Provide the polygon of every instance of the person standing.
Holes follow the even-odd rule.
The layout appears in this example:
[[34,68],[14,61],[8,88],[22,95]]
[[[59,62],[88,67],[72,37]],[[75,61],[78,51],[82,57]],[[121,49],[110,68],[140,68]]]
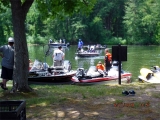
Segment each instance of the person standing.
[[81,45],[81,39],[79,39],[78,46],[78,50],[76,51],[81,51],[82,46]]
[[59,41],[60,45],[62,43],[62,39],[60,39]]
[[62,50],[62,46],[59,46],[57,50],[54,50],[53,57],[53,61],[54,65],[52,66],[62,66],[63,64],[64,57],[65,55]]
[[49,41],[49,44],[53,42],[51,38]]
[[83,42],[80,38],[81,49],[83,46]]
[[1,53],[0,55],[2,58],[1,64],[2,68],[1,79],[2,77],[2,83],[1,81],[0,85],[3,90],[8,90],[8,88],[6,86],[7,81],[9,80],[13,80],[13,74],[14,58],[14,46],[13,48],[14,43],[14,39],[11,37],[9,37],[8,40],[8,45],[4,45],[0,47],[0,53]]
[[106,71],[107,73],[110,69],[112,64],[112,55],[107,48],[106,50],[105,48],[105,63]]

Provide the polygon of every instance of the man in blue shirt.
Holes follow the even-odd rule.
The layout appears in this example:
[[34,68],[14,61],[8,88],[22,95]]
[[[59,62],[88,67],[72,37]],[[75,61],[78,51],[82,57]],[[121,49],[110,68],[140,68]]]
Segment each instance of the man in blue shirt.
[[79,38],[78,47],[78,51],[80,51],[82,49],[83,45],[83,41],[80,39]]

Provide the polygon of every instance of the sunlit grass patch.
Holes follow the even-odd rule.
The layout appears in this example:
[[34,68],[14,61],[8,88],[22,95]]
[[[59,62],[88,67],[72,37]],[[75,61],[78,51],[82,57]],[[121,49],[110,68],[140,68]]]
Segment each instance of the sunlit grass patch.
[[119,104],[123,103],[123,100],[120,100],[119,99],[115,100],[116,105],[117,104]]

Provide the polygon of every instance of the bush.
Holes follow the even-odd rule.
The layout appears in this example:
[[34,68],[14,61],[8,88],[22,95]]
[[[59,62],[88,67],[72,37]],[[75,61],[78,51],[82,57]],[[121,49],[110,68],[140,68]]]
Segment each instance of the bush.
[[124,45],[127,43],[125,39],[123,39],[120,37],[116,38],[118,37],[114,37],[112,38],[106,42],[107,44],[111,45],[115,45],[119,44]]
[[47,44],[48,43],[48,39],[44,38],[46,37],[42,37],[39,35],[35,36],[28,36],[27,39],[27,43],[34,44]]

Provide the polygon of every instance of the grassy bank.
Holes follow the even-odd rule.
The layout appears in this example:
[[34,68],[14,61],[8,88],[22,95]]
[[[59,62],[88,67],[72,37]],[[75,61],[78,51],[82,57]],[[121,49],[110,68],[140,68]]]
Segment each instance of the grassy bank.
[[[160,92],[153,92],[151,89],[156,90],[160,85],[140,83],[130,83],[132,84],[120,85],[36,85],[32,84],[30,85],[34,90],[33,92],[29,93],[16,93],[12,94],[8,91],[4,91],[0,88],[0,99],[3,100],[26,100],[27,116],[28,119],[59,119],[66,119],[64,118],[72,119],[83,118],[94,119],[98,119],[96,114],[102,114],[101,110],[104,106],[108,106],[108,109],[112,109],[116,111],[121,108],[126,109],[129,111],[132,109],[137,111],[136,114],[139,115],[138,111],[141,110],[142,104],[144,104],[150,106],[150,107],[143,107],[147,109],[154,106],[156,104],[160,106],[160,105],[157,101],[157,103],[153,103],[152,99],[158,101],[156,100],[160,100]],[[133,90],[137,93],[136,94],[135,96],[126,96],[122,95],[122,90]],[[126,113],[121,110],[121,112],[116,115],[116,117],[125,118]],[[77,113],[73,114],[69,115],[65,112],[70,111],[71,108],[75,110],[72,110]],[[11,89],[11,83],[12,85],[11,81],[8,85],[9,85],[9,89]],[[87,116],[85,113],[87,112],[87,110],[90,111]],[[124,105],[124,103],[128,103],[128,107]],[[135,114],[128,115],[132,117],[135,116],[133,115]],[[105,108],[104,114],[107,110]],[[83,114],[84,109],[86,112],[84,113]],[[95,110],[97,112],[94,114]],[[111,115],[111,113],[115,111],[113,111],[109,114]],[[142,95],[146,95],[145,97]],[[59,113],[56,111],[60,111]],[[151,99],[148,98],[153,98]],[[132,102],[132,107],[131,105]]]

